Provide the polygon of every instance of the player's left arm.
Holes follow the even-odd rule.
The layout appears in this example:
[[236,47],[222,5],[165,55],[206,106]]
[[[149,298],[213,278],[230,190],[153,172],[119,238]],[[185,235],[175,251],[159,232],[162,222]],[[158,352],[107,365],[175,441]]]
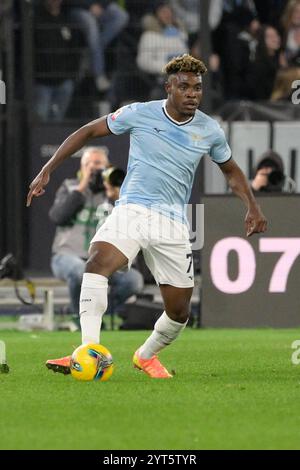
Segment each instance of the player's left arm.
[[267,228],[267,220],[259,206],[254,196],[249,183],[246,177],[236,162],[231,157],[227,162],[218,165],[219,166],[227,180],[228,184],[234,193],[243,200],[248,210],[245,219],[245,225],[246,233],[248,237],[255,233],[265,232]]

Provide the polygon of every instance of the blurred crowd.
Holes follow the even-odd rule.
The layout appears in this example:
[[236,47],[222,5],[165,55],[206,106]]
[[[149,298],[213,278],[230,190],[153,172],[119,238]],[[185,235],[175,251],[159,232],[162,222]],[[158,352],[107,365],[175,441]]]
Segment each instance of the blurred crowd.
[[[102,0],[36,0],[34,13],[35,87],[36,114],[42,120],[57,120],[76,115],[76,108],[87,114],[101,114],[101,110],[92,108],[95,103],[106,104],[105,112],[115,108],[127,102],[164,98],[162,66],[172,57],[189,51],[196,57],[201,57],[201,44],[199,32],[201,28],[200,8],[201,0],[122,0],[118,1]],[[300,78],[300,0],[210,0],[208,18],[211,34],[211,53],[208,66],[211,74],[212,94],[212,103],[215,111],[227,100],[289,100],[292,92],[292,82]],[[79,100],[84,100],[84,106],[76,106]]]

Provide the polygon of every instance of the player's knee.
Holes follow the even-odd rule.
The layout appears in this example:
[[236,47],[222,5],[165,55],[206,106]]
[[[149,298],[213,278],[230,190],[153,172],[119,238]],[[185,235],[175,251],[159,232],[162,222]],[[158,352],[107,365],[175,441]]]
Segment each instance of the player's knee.
[[96,251],[94,251],[90,256],[86,264],[86,272],[91,273],[102,275],[107,277],[111,274],[109,264],[105,258],[101,256],[100,252]]
[[189,317],[189,306],[178,306],[174,305],[174,307],[169,310],[166,310],[167,315],[173,320],[179,323],[186,323]]

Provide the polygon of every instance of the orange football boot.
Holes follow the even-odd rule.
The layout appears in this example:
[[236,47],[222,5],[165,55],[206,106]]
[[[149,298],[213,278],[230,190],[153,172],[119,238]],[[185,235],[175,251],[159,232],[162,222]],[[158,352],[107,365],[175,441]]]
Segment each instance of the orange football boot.
[[71,373],[70,366],[71,356],[67,356],[65,357],[53,360],[49,360],[46,362],[46,366],[49,370],[53,370],[54,372],[58,372],[63,374],[66,375]]
[[156,355],[149,359],[142,359],[139,355],[137,350],[133,357],[133,361],[134,367],[140,370],[145,372],[146,374],[152,378],[164,378],[164,379],[173,377],[161,363]]

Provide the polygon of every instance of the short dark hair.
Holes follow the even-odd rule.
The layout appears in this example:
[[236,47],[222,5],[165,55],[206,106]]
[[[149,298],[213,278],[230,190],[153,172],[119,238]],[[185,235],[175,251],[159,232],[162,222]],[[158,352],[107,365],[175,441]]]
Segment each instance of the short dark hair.
[[202,61],[195,58],[189,54],[183,54],[183,55],[175,57],[166,64],[163,70],[168,76],[174,74],[181,72],[192,72],[198,75],[202,75],[207,72],[207,68]]
[[282,158],[279,154],[272,150],[268,150],[263,154],[261,156],[258,163],[256,168],[256,172],[263,168],[272,168],[273,170],[277,170],[283,173],[284,173],[284,166]]

